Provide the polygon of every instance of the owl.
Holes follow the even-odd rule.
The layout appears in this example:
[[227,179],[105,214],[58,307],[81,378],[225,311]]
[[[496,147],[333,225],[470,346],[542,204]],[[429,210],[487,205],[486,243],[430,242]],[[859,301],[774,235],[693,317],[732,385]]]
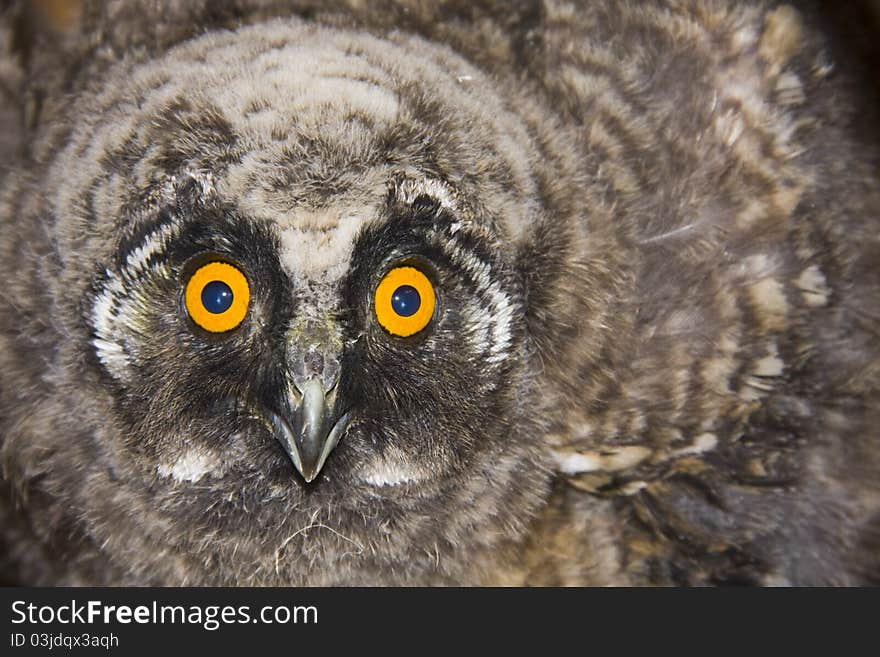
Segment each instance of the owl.
[[2,15],[2,171],[0,181],[0,571],[5,582],[47,585],[853,585],[880,582],[880,153],[871,86],[816,5],[716,0],[474,1],[86,0],[67,21],[45,21],[32,3],[12,3]]

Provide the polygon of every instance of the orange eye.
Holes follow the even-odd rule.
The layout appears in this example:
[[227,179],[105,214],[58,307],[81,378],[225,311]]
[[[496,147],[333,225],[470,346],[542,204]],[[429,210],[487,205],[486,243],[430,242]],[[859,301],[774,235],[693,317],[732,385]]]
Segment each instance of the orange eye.
[[185,292],[185,303],[187,311],[194,322],[202,328],[213,333],[220,333],[229,331],[240,325],[246,315],[249,304],[249,285],[243,273],[234,266],[224,262],[212,262],[199,268],[188,281]]
[[392,334],[401,337],[406,337],[416,334],[427,326],[433,317],[436,301],[434,289],[428,278],[419,270],[409,266],[395,267],[386,274],[377,287],[374,301],[376,317],[380,325]]

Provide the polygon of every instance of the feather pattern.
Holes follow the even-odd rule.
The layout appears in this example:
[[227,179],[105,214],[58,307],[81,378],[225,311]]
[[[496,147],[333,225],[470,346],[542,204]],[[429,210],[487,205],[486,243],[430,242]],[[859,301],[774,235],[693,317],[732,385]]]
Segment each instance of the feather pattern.
[[[877,581],[880,504],[880,385],[877,140],[859,128],[869,103],[809,5],[726,1],[472,2],[235,0],[230,2],[85,2],[70,29],[34,28],[27,53],[14,51],[25,3],[13,3],[0,22],[4,162],[0,195],[0,459],[0,567],[8,580],[44,584],[857,584]],[[271,432],[303,395],[293,364],[326,372],[347,412],[345,429],[317,479],[307,484]],[[188,275],[208,257],[233,261],[247,274],[252,296],[246,319],[229,336],[207,336],[189,321],[180,294]],[[377,325],[370,300],[382,275],[397,264],[421,267],[438,292],[430,327],[412,338],[397,339]]]

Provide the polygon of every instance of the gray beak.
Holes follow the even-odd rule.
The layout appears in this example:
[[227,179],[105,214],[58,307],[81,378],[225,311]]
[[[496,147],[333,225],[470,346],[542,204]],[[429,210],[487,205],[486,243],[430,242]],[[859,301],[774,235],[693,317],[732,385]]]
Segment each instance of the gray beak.
[[275,413],[269,414],[275,435],[306,482],[312,482],[320,472],[327,458],[348,426],[350,411],[336,417],[336,400],[338,387],[334,385],[332,389],[327,392],[319,378],[315,377],[307,380],[300,388],[301,398],[299,405],[295,408],[290,421]]

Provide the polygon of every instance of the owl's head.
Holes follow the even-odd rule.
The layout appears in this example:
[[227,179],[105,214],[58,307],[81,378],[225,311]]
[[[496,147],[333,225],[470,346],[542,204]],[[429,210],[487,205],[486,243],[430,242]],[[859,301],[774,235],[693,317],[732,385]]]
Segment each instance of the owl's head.
[[482,73],[446,50],[406,36],[369,37],[286,22],[212,34],[177,47],[158,60],[120,64],[91,98],[79,99],[70,130],[50,172],[60,188],[52,200],[63,267],[55,296],[70,313],[71,359],[81,363],[75,393],[90,399],[78,420],[95,437],[91,477],[112,479],[135,499],[122,514],[110,504],[93,504],[91,532],[100,540],[102,528],[138,514],[147,550],[128,569],[166,580],[197,567],[203,581],[220,581],[235,571],[237,582],[370,582],[373,565],[401,580],[460,576],[461,560],[444,559],[454,551],[495,548],[520,536],[547,494],[547,364],[567,354],[546,352],[550,333],[572,331],[585,302],[566,293],[567,257],[585,229],[571,219],[585,213],[567,200],[581,183],[568,158],[566,137],[524,97],[500,98]]

